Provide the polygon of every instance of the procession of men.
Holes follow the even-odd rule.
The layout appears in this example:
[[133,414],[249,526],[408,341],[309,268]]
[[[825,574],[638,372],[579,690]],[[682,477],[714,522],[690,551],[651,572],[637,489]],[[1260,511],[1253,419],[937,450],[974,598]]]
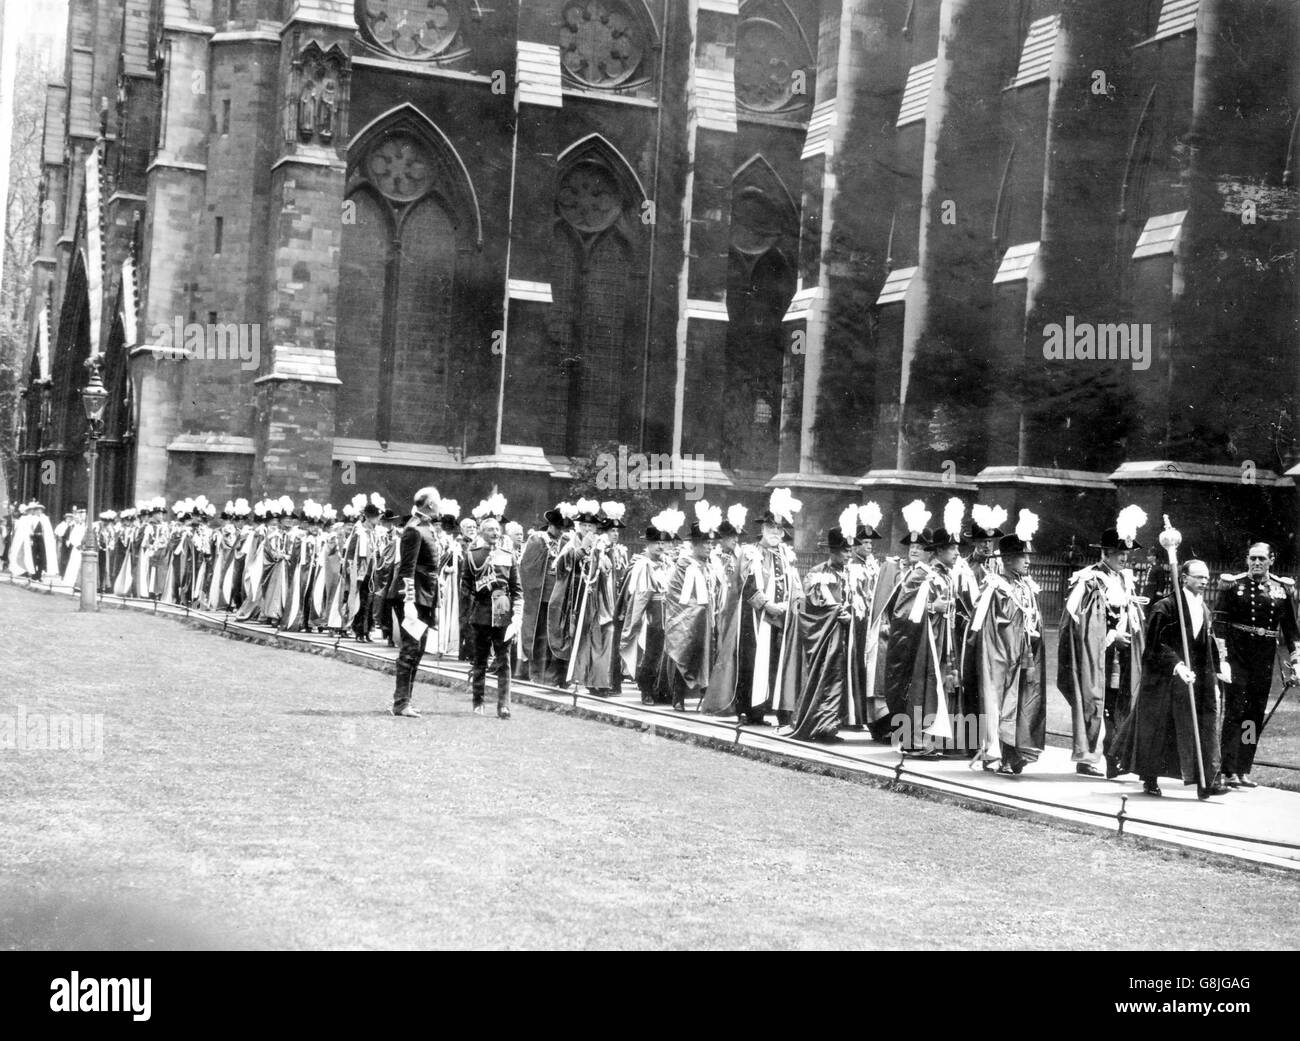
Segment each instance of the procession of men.
[[[991,505],[947,501],[937,528],[922,500],[905,505],[898,553],[881,552],[883,515],[877,503],[846,506],[820,542],[827,559],[801,572],[792,544],[801,502],[779,487],[751,525],[746,507],[695,502],[691,515],[671,507],[651,516],[634,553],[625,543],[625,504],[588,498],[555,504],[526,533],[496,489],[464,518],[459,503],[426,486],[400,515],[377,493],[357,495],[340,509],[308,499],[231,500],[222,509],[202,496],[167,504],[161,497],[100,515],[89,527],[98,556],[99,592],[229,614],[282,631],[326,633],[364,643],[380,638],[399,651],[392,714],[415,719],[414,680],[425,652],[467,661],[474,713],[485,714],[487,673],[494,675],[498,718],[511,718],[511,677],[607,699],[635,691],[643,704],[734,719],[738,727],[771,727],[792,740],[831,743],[854,731],[917,759],[954,758],[1013,779],[1038,761],[1047,742],[1047,626],[1031,567],[1039,518],[1023,508],[1012,525],[1005,509]],[[1160,597],[1139,595],[1134,570],[1146,514],[1128,505],[1090,547],[1098,558],[1071,574],[1059,625],[1056,685],[1070,709],[1073,770],[1084,777],[1139,776],[1145,795],[1160,797],[1160,778],[1179,779],[1202,799],[1258,786],[1250,776],[1279,656],[1288,676],[1300,663],[1295,583],[1271,572],[1275,557],[1267,542],[1249,546],[1246,572],[1221,576],[1216,612],[1204,603],[1211,573],[1202,559],[1176,560],[1180,536],[1168,525],[1154,537],[1169,556]],[[10,574],[77,586],[87,518],[76,509],[54,528],[39,502],[23,504],[6,553]]]

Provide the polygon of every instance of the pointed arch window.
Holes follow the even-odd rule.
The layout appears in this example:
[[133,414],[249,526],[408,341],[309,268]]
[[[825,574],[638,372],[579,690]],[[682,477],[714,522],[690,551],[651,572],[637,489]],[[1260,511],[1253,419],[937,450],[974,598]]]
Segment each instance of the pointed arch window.
[[595,136],[562,154],[554,201],[552,303],[548,330],[558,363],[553,393],[553,415],[564,418],[562,449],[570,454],[584,454],[593,444],[620,438],[627,375],[635,366],[633,347],[643,307],[643,228],[638,215],[645,196],[634,173],[606,141]]
[[465,19],[464,4],[458,0],[357,0],[355,7],[356,20],[363,40],[374,48],[406,60],[442,63],[453,61],[469,53],[462,30]]
[[457,370],[453,334],[463,309],[469,268],[482,236],[476,197],[462,162],[438,129],[408,105],[404,110],[361,131],[350,153],[339,289],[337,367],[341,383],[336,433],[341,436],[425,444],[445,442],[450,434]]
[[734,173],[732,185],[730,261],[727,296],[728,318],[725,389],[723,393],[722,465],[743,470],[771,470],[776,468],[779,438],[779,414],[773,404],[781,401],[783,364],[788,334],[782,323],[797,286],[798,209],[783,180],[762,155],[755,155]]

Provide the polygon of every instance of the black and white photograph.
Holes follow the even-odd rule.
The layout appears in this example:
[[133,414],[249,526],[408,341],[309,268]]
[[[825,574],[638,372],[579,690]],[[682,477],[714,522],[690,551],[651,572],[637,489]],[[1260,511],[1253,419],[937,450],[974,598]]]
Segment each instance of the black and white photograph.
[[[1088,1016],[1208,1018],[1222,1032],[1286,996],[1264,987],[1246,955],[1300,949],[1300,0],[0,0],[0,951],[150,955],[176,951],[838,951],[1143,952],[1091,988]],[[21,999],[46,1015],[109,1013],[166,1026],[164,978],[62,958]]]

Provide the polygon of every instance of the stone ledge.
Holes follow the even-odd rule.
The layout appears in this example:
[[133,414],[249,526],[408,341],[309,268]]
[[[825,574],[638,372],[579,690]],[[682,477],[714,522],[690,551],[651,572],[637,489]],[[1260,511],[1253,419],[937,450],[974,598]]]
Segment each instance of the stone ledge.
[[765,487],[772,488],[788,486],[806,489],[853,492],[860,483],[860,479],[845,475],[818,473],[786,472],[788,473],[778,473],[765,482]]
[[973,479],[978,483],[1068,486],[1094,488],[1101,490],[1114,490],[1114,486],[1105,473],[1052,468],[1015,466],[990,466],[979,472]]
[[957,491],[977,491],[977,480],[968,476],[954,475],[950,477],[937,473],[922,471],[898,470],[882,470],[871,470],[853,483],[861,487],[881,488],[902,487],[922,487],[945,488]]
[[365,439],[341,438],[335,437],[333,449],[333,461],[356,462],[371,464],[446,470],[462,470],[466,466],[445,446],[390,441],[386,449],[377,441]]
[[462,468],[470,470],[501,469],[528,472],[536,472],[554,476],[556,472],[555,468],[539,446],[522,446],[502,444],[496,453],[466,457]]
[[253,438],[215,433],[186,433],[177,435],[166,446],[167,452],[207,453],[237,455],[256,455],[256,450]]
[[1243,469],[1239,466],[1188,463],[1165,460],[1151,461],[1132,461],[1123,463],[1117,470],[1107,476],[1111,482],[1184,482],[1230,484],[1251,483],[1268,487],[1277,485],[1280,479],[1274,471],[1266,469],[1255,469],[1253,482],[1243,482]]

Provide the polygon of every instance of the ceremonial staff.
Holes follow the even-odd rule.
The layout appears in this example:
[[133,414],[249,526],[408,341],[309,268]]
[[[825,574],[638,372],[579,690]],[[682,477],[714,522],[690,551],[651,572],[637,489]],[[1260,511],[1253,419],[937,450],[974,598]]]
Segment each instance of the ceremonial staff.
[[[1191,671],[1191,662],[1186,623],[1183,613],[1182,588],[1177,559],[1177,550],[1181,542],[1181,533],[1171,526],[1168,516],[1164,515],[1164,529],[1159,536],[1160,543],[1167,551],[1174,591],[1176,611],[1179,621],[1183,652],[1184,664]],[[1192,682],[1187,685],[1189,706],[1192,720],[1192,732],[1197,760],[1198,773],[1201,790],[1208,788],[1204,767],[1194,695]]]

